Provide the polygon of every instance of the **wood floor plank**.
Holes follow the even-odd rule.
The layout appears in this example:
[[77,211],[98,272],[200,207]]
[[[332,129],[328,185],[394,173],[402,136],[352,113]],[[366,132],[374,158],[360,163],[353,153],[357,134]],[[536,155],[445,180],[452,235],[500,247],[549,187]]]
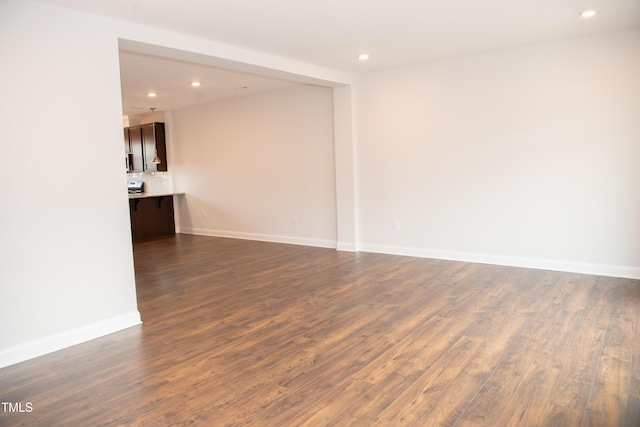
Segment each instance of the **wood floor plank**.
[[549,400],[543,420],[552,423],[558,423],[562,425],[581,425],[602,350],[606,332],[609,327],[610,317],[607,312],[613,308],[606,304],[606,289],[603,279],[598,278],[590,293],[590,303],[584,310],[584,314],[579,324],[574,325],[574,340],[565,342],[560,353],[564,362]]
[[637,315],[637,303],[634,290],[628,281],[621,281],[615,287],[607,290],[607,298],[614,302],[612,311],[610,324],[606,336],[587,407],[582,425],[587,426],[612,426],[640,424],[640,418],[633,419],[627,418],[624,411],[612,411],[611,408],[624,408],[630,399],[633,351],[627,344],[633,340],[634,332],[634,325]]
[[548,279],[551,288],[560,290],[555,295],[542,293],[535,303],[537,307],[529,323],[503,361],[490,378],[479,395],[464,413],[461,419],[483,426],[506,425],[537,425],[542,416],[548,398],[559,370],[553,364],[541,363],[540,352],[547,341],[557,330],[557,324],[563,322],[561,308],[578,295],[574,292],[562,292],[563,287],[568,283],[562,275],[558,274]]
[[634,280],[629,283],[629,297],[631,308],[629,314],[634,326],[634,336],[632,348],[632,352],[629,393],[626,410],[624,426],[640,426],[640,340],[637,335],[638,322],[640,321],[640,286],[637,286]]
[[[523,327],[528,321],[530,314],[514,312],[507,317],[503,317],[501,312],[496,317],[492,313],[486,317],[495,317],[495,322],[479,324],[482,329],[482,334],[476,337],[483,340],[482,345],[474,358],[460,370],[460,372],[417,418],[414,425],[418,425],[453,426],[485,387],[487,381],[500,364],[519,336]],[[472,330],[469,336],[474,337],[479,330]]]
[[162,426],[166,425],[223,426],[253,425],[260,426],[318,425],[499,427],[504,426],[640,426],[640,281],[634,280],[379,254],[341,252],[330,249],[179,234],[134,245],[138,305],[144,324],[0,370],[0,401],[32,403],[32,413],[0,412],[0,426]]
[[548,367],[540,368],[537,364],[539,351],[546,339],[552,332],[554,323],[548,320],[556,316],[559,308],[564,302],[567,296],[553,295],[552,291],[558,288],[563,279],[560,274],[549,277],[539,271],[529,270],[526,275],[518,279],[518,283],[526,284],[527,288],[535,293],[538,297],[533,300],[528,292],[518,291],[511,301],[526,307],[531,315],[513,344],[507,351],[503,359],[490,375],[481,391],[461,416],[460,420],[483,426],[496,426],[501,418],[509,417],[508,413],[515,410],[513,401],[522,387],[527,387],[529,381],[533,380],[538,384]]
[[[331,420],[331,424],[336,425],[361,425],[363,426],[372,425],[380,421],[379,416],[389,405],[400,394],[409,386],[417,380],[424,373],[421,371],[415,371],[404,374],[394,372],[379,381],[372,387],[362,394],[360,398],[341,412]],[[311,423],[307,423],[308,426],[319,425],[310,419]]]
[[382,424],[410,425],[415,422],[425,409],[430,407],[431,403],[440,397],[445,389],[457,378],[464,367],[471,362],[483,345],[483,339],[475,337],[463,336],[458,340],[423,374],[413,384],[400,394],[396,398],[378,417]]

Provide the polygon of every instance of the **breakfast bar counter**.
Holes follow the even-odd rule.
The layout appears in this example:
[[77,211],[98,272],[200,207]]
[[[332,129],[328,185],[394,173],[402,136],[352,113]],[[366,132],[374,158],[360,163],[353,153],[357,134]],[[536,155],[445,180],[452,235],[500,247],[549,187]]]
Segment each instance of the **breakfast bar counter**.
[[144,193],[129,194],[129,200],[132,240],[135,242],[168,235],[175,234],[174,203],[174,196],[184,195],[184,193],[152,193],[142,192]]

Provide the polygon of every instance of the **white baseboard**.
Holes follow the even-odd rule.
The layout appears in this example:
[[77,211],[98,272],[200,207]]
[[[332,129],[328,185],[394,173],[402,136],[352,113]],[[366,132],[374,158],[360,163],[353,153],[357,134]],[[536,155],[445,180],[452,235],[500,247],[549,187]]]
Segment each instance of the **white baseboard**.
[[263,241],[321,247],[332,248],[342,251],[357,252],[359,251],[428,258],[508,266],[577,273],[585,274],[634,279],[640,279],[640,267],[612,265],[520,257],[466,252],[452,251],[363,243],[347,243],[330,240],[313,239],[290,236],[285,236],[203,229],[187,228],[180,228],[177,232],[189,234]]
[[358,252],[359,250],[358,244],[355,243],[339,242],[338,241],[336,249],[339,251],[354,252]]
[[217,230],[193,228],[187,228],[181,227],[176,231],[180,233],[217,237],[233,238],[237,239],[263,241],[268,242],[294,244],[299,245],[329,248],[336,248],[337,244],[336,240],[329,240],[308,238],[293,236],[275,235],[252,233],[241,232],[221,230]]
[[520,257],[472,253],[429,249],[373,244],[360,244],[360,251],[369,252],[438,259],[478,263],[548,270],[624,278],[640,279],[640,267],[610,265],[564,261]]
[[59,350],[116,332],[142,323],[139,312],[136,310],[125,314],[86,325],[39,339],[3,349],[0,349],[0,368],[15,364]]

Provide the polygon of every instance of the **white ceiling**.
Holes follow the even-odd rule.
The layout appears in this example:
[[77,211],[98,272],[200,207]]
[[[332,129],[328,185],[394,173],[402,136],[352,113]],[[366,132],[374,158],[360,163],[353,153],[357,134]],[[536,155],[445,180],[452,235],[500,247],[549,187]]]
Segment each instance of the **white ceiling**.
[[[350,73],[359,73],[414,64],[432,60],[536,43],[640,27],[640,0],[267,0],[39,0],[49,3],[194,36]],[[189,68],[195,64],[174,63],[161,75],[149,68],[162,59],[123,53],[123,97],[134,102],[133,92],[143,93],[149,89],[144,74],[168,85],[187,83],[191,76],[201,73],[209,84],[229,78],[228,84],[221,84],[220,97],[237,95],[239,85],[250,86],[257,90],[279,87],[284,82],[267,79],[255,81],[229,73],[217,74],[221,70]],[[190,91],[181,102],[190,99],[196,104],[207,96]],[[596,17],[588,19],[580,18],[580,12],[587,9],[597,9]],[[367,62],[357,61],[357,55],[365,52],[371,55]]]
[[[150,106],[160,111],[174,110],[191,106],[213,102],[222,99],[284,88],[299,84],[289,81],[223,69],[214,66],[121,50],[120,55],[121,86],[122,90],[123,114],[134,116],[150,113]],[[202,84],[196,88],[190,85],[195,80]],[[148,97],[150,91],[158,95],[153,98]]]

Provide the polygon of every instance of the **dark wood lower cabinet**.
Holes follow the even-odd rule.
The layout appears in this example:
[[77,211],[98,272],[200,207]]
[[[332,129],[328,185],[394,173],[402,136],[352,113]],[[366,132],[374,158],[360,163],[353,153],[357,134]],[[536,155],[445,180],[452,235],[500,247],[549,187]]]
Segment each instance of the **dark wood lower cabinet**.
[[137,198],[129,200],[130,208],[132,238],[134,242],[145,240],[156,237],[175,234],[175,222],[174,215],[173,196],[157,196],[159,197]]

